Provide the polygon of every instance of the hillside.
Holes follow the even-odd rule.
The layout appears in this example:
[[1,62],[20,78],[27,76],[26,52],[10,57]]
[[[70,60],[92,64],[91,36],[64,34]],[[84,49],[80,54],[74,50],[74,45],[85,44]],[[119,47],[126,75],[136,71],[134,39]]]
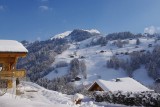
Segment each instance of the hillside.
[[[19,59],[18,68],[25,68],[27,72],[27,78],[33,82],[22,82],[20,90],[25,93],[20,96],[15,96],[9,93],[0,98],[0,101],[4,102],[3,105],[7,107],[20,105],[24,104],[31,107],[38,107],[41,105],[45,106],[76,107],[85,107],[110,106],[117,107],[123,105],[117,105],[105,103],[97,103],[90,99],[91,95],[86,89],[97,79],[110,80],[117,78],[126,77],[130,76],[142,84],[149,87],[152,86],[155,92],[159,92],[159,87],[154,84],[156,79],[159,78],[160,74],[159,69],[160,71],[160,44],[158,35],[151,35],[133,34],[129,32],[122,32],[105,35],[96,30],[82,30],[76,29],[72,31],[66,32],[56,35],[49,39],[44,41],[37,41],[30,43],[26,41],[21,41],[24,45],[29,51],[27,57],[23,59]],[[72,100],[75,93],[80,93],[86,96],[84,100],[81,105],[75,105]],[[9,98],[12,102],[8,104],[5,100]],[[26,91],[30,90],[34,92]]]
[[[106,35],[101,34],[98,30],[83,30],[75,29],[75,30],[62,33],[54,36],[50,39],[45,41],[38,41],[31,43],[23,42],[29,51],[28,55],[25,59],[20,59],[18,66],[18,68],[25,68],[27,71],[27,75],[31,81],[35,82],[42,86],[47,87],[52,90],[59,91],[68,94],[72,94],[76,92],[76,88],[73,88],[79,86],[86,87],[90,84],[97,79],[112,80],[110,79],[123,77],[130,76],[145,85],[148,86],[152,86],[155,80],[155,75],[158,76],[157,71],[153,74],[155,72],[151,72],[147,70],[152,70],[153,67],[148,68],[148,62],[146,62],[142,56],[145,56],[148,61],[150,57],[156,61],[159,61],[150,55],[152,55],[152,51],[159,45],[159,37],[154,35],[144,34],[146,35],[138,34],[133,34],[129,32],[124,32],[114,33]],[[113,60],[114,56],[115,57],[114,61],[119,61],[109,65],[109,61]],[[59,86],[66,87],[68,92]],[[80,81],[75,80],[76,77],[80,77]],[[138,59],[143,59],[137,63]],[[153,54],[158,55],[157,53],[153,53]],[[128,60],[130,62],[124,62]],[[148,53],[150,56],[147,57]]]
[[[80,42],[70,44],[70,48],[65,51],[61,54],[57,56],[56,55],[55,61],[53,64],[53,66],[61,62],[71,63],[70,62],[73,58],[78,58],[79,60],[83,60],[86,62],[87,70],[87,79],[82,80],[81,82],[88,84],[95,80],[100,78],[105,80],[109,80],[115,78],[128,76],[127,75],[122,69],[114,70],[116,69],[110,69],[106,67],[106,61],[110,59],[111,56],[118,53],[120,55],[116,55],[119,57],[124,59],[128,57],[128,55],[123,54],[126,52],[140,51],[141,50],[151,51],[154,48],[148,48],[148,44],[152,44],[156,45],[158,44],[154,44],[154,39],[150,39],[143,37],[141,39],[140,37],[141,44],[137,47],[139,48],[135,48],[136,44],[136,39],[129,40],[129,44],[125,45],[123,48],[119,48],[113,45],[113,42],[115,41],[109,41],[107,45],[108,46],[101,46],[99,45],[87,47],[87,43],[88,45],[93,39],[94,38],[90,38]],[[142,83],[146,85],[152,85],[154,81],[153,80],[152,78],[148,76],[147,72],[143,66],[141,68],[136,70],[134,73],[133,78],[134,78]],[[61,67],[56,69],[59,71],[56,73],[53,71],[44,77],[49,79],[51,79],[50,80],[56,77],[58,77],[64,75],[68,73],[68,67]],[[73,56],[71,59],[70,55],[74,55]],[[80,58],[83,56],[85,58]],[[77,53],[76,54],[76,55],[73,54]]]

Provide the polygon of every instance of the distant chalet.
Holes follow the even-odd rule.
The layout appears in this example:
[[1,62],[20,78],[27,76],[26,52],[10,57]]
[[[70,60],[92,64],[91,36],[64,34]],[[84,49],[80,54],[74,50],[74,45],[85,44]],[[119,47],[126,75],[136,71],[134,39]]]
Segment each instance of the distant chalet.
[[132,93],[139,92],[153,92],[153,90],[151,90],[144,86],[140,83],[133,79],[129,77],[124,77],[126,78],[120,78],[114,79],[110,81],[107,81],[99,79],[92,84],[88,89],[88,91],[99,91],[114,92],[118,91],[129,92],[134,92]]

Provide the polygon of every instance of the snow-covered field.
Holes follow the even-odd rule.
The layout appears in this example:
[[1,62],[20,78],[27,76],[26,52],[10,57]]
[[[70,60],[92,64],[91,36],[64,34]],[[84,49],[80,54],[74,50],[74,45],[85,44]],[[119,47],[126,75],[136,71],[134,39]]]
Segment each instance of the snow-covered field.
[[93,101],[82,101],[82,103],[77,105],[73,102],[73,95],[67,95],[59,93],[59,92],[48,90],[34,83],[30,82],[22,82],[21,85],[21,87],[19,88],[24,94],[17,96],[10,93],[6,93],[4,96],[0,96],[0,107],[105,107],[103,106],[112,107],[120,107],[123,105],[106,104],[105,102],[104,104],[92,102]]
[[[129,56],[121,53],[137,51],[143,50],[150,51],[154,49],[152,48],[158,44],[158,41],[157,43],[153,42],[156,40],[154,38],[150,38],[144,37],[140,38],[140,43],[137,48],[136,46],[136,39],[127,39],[129,40],[129,44],[126,44],[124,47],[120,48],[117,47],[113,45],[113,42],[115,41],[109,41],[107,45],[102,47],[100,45],[87,47],[85,46],[88,44],[92,41],[97,39],[99,37],[94,37],[83,41],[75,43],[70,44],[70,48],[61,54],[57,56],[55,61],[53,64],[53,65],[61,61],[66,61],[64,62],[70,63],[70,62],[73,58],[70,57],[71,54],[72,56],[73,54],[74,58],[79,58],[81,60],[85,60],[87,68],[87,78],[86,80],[82,80],[84,84],[85,83],[88,84],[100,78],[105,80],[109,80],[115,78],[125,77],[127,76],[125,72],[121,69],[117,70],[112,69],[108,69],[106,66],[106,62],[112,55],[117,53],[119,54],[118,57],[122,58],[126,58]],[[144,67],[141,67],[141,68],[135,71],[133,77],[134,78],[138,81],[145,85],[149,85],[153,84],[153,79],[148,76],[147,73],[147,72]],[[67,66],[66,68],[58,68],[59,70],[58,74],[55,73],[55,71],[53,71],[46,76],[46,78],[51,79],[67,74],[68,70]],[[152,47],[148,47],[149,44],[152,44]],[[78,57],[84,56],[86,58],[80,58]],[[103,50],[105,52],[99,52]]]

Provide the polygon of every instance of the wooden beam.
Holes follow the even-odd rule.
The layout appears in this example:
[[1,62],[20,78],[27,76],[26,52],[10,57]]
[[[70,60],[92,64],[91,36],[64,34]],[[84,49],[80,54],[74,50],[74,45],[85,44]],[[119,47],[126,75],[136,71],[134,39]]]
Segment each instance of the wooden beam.
[[0,52],[0,56],[3,57],[25,57],[27,54],[27,52]]
[[15,62],[15,59],[18,57],[4,57],[0,56],[0,63],[3,62]]

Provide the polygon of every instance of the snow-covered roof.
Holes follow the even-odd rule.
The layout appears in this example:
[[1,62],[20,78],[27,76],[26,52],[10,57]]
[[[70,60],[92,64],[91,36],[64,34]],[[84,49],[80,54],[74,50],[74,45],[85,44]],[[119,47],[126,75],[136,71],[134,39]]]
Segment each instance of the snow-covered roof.
[[0,52],[28,52],[28,51],[20,42],[13,40],[0,40]]
[[[140,83],[133,79],[129,77],[124,77],[126,78],[119,78],[117,79],[121,81],[117,81],[116,83],[116,79],[110,80],[112,81],[107,81],[99,79],[96,81],[95,82],[105,91],[109,91],[113,92],[116,91],[131,92],[140,92],[149,91],[153,91],[144,86]],[[90,89],[92,86],[89,88]]]

